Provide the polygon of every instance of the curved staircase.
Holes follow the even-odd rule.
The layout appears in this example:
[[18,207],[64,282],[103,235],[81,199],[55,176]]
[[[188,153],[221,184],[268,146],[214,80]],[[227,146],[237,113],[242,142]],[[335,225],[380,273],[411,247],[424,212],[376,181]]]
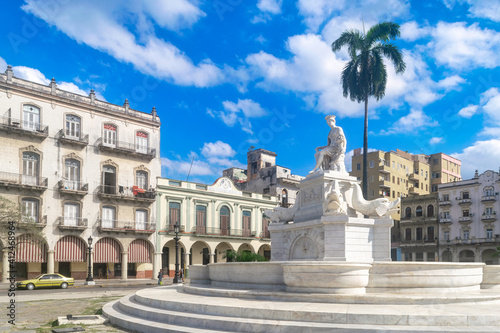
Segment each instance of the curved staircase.
[[374,295],[349,299],[337,296],[302,294],[292,298],[287,298],[285,293],[281,292],[246,290],[234,290],[204,286],[166,286],[141,290],[105,305],[102,311],[112,324],[128,329],[141,332],[330,332],[456,332],[496,332],[500,330],[499,292],[487,293],[481,292],[474,296],[462,297],[458,295],[450,296],[441,295],[441,301],[416,295],[410,296],[379,297]]

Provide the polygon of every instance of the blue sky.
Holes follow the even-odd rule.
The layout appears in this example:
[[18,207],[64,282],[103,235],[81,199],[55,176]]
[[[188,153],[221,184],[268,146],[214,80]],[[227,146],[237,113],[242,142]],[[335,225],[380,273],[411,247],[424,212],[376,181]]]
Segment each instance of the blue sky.
[[385,97],[378,102],[369,100],[369,147],[386,151],[400,149],[415,153],[443,152],[462,159],[462,178],[472,178],[475,169],[499,171],[500,161],[500,5],[497,0],[443,0],[417,1],[383,0],[352,1],[302,0],[183,0],[117,1],[24,0],[4,2],[1,26],[0,71],[4,71],[7,64],[13,65],[16,76],[47,84],[53,76],[60,87],[83,95],[94,89],[102,100],[121,105],[127,97],[132,108],[148,112],[155,106],[162,119],[161,142],[162,176],[185,180],[193,157],[194,161],[189,180],[211,183],[228,167],[246,165],[246,153],[251,146],[276,151],[278,164],[292,169],[294,174],[305,175],[314,165],[314,148],[325,144],[328,128],[324,120],[324,115],[335,114],[347,137],[349,151],[362,146],[363,105],[342,97],[340,74],[347,59],[347,52],[332,53],[330,46],[343,30],[368,28],[377,22],[388,20],[401,24],[401,37],[395,42],[403,52],[407,67],[404,75],[398,75],[388,66],[389,78]]

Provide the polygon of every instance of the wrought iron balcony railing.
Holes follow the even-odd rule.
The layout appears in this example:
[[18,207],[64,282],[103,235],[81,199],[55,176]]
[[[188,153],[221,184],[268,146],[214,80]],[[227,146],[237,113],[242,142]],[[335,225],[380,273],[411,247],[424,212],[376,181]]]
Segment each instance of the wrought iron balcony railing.
[[110,151],[123,154],[136,156],[139,157],[143,157],[148,159],[152,159],[156,157],[156,149],[131,143],[113,140],[105,140],[101,136],[96,143],[97,148],[103,151]]
[[61,129],[56,136],[60,142],[61,142],[65,144],[70,144],[80,146],[87,146],[89,142],[89,136],[88,134],[83,136],[84,135],[80,134],[76,136],[68,135],[66,134],[64,129]]
[[75,217],[60,216],[57,220],[57,224],[60,229],[73,229],[82,230],[87,228],[88,224],[88,220],[87,218]]
[[156,222],[144,222],[130,221],[118,220],[98,219],[98,223],[100,231],[111,231],[130,232],[134,232],[153,233],[156,228]]
[[26,120],[22,120],[9,117],[0,117],[0,129],[6,131],[15,132],[19,134],[28,135],[34,137],[38,137],[43,139],[48,137],[48,126],[45,126],[38,122],[34,122]]
[[129,187],[125,186],[117,186],[99,185],[97,191],[98,196],[102,198],[111,198],[125,200],[129,200],[150,202],[154,202],[156,199],[156,191],[152,188],[148,190],[143,189],[136,186]]
[[63,180],[59,180],[58,184],[59,190],[61,193],[65,193],[76,194],[84,195],[88,193],[88,183],[82,183],[77,181],[73,181],[67,180],[61,179]]
[[7,186],[26,188],[37,190],[45,191],[48,186],[48,179],[45,177],[39,177],[13,173],[4,172],[0,172],[0,185]]

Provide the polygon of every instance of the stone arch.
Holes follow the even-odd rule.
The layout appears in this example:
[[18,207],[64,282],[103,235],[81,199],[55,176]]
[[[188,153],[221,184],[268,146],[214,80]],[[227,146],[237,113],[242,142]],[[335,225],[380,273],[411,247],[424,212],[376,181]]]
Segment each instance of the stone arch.
[[459,254],[459,262],[474,262],[475,260],[475,255],[474,251],[470,250],[461,250]]
[[291,247],[289,254],[289,260],[298,260],[315,259],[319,257],[319,251],[316,244],[318,244],[310,237],[306,235],[296,238]]
[[225,201],[222,201],[224,202],[221,202],[217,205],[216,210],[218,212],[219,212],[221,207],[223,206],[227,206],[230,210],[231,213],[234,214],[234,208],[229,202]]
[[197,241],[192,244],[190,251],[191,255],[190,260],[191,258],[191,264],[197,265],[210,263],[210,256],[212,253],[212,251],[209,244],[203,241]]
[[271,248],[270,244],[264,244],[260,246],[258,251],[257,253],[262,256],[266,257],[266,259],[270,260],[271,258],[270,253],[271,255]]
[[228,250],[234,250],[233,246],[228,242],[220,242],[215,248],[215,255],[214,262],[218,262],[219,263],[223,262],[227,262],[227,259],[225,257]]
[[411,216],[411,207],[406,207],[405,210],[405,216],[406,218],[410,218]]
[[255,250],[251,244],[247,243],[244,243],[240,245],[237,251],[239,253],[243,252],[244,251],[250,251],[251,253],[255,253]]
[[481,255],[481,261],[487,264],[488,265],[499,265],[500,263],[500,259],[497,254],[497,251],[493,249],[487,249],[483,251]]
[[441,262],[452,262],[453,260],[453,256],[451,251],[447,250],[444,250],[441,257],[442,258]]

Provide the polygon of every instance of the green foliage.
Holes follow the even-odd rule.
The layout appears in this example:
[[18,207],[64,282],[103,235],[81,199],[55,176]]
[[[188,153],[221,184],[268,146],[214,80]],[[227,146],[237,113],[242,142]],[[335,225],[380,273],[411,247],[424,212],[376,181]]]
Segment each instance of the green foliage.
[[500,246],[499,247],[498,246],[496,250],[497,252],[492,256],[495,257],[500,257]]
[[45,239],[42,231],[43,229],[40,224],[36,223],[31,219],[25,219],[21,205],[10,200],[0,195],[0,238],[7,239],[9,228],[13,226],[8,224],[14,222],[15,232],[16,237],[22,234],[30,234],[34,240],[40,240],[44,241]]
[[253,253],[249,251],[244,251],[240,253],[237,252],[232,250],[229,250],[224,257],[225,258],[227,259],[227,262],[257,262],[268,261],[265,257],[260,255],[256,253]]

